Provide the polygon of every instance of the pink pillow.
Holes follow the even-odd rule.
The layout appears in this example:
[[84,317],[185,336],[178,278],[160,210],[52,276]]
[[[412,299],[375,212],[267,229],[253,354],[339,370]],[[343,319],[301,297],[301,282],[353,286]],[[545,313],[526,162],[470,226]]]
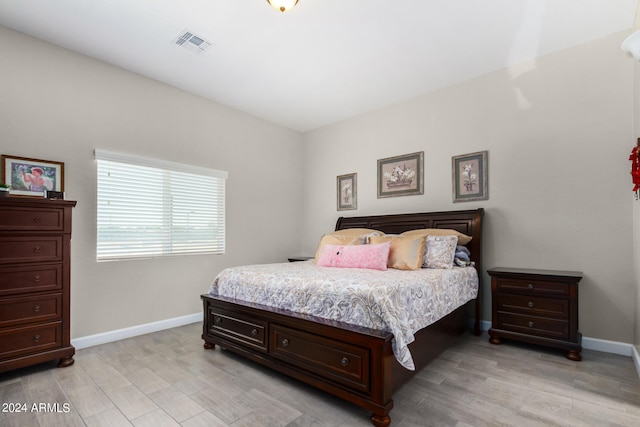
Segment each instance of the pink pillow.
[[387,270],[391,241],[379,244],[355,245],[325,245],[317,263],[318,266],[328,267],[349,268],[361,268],[379,270]]

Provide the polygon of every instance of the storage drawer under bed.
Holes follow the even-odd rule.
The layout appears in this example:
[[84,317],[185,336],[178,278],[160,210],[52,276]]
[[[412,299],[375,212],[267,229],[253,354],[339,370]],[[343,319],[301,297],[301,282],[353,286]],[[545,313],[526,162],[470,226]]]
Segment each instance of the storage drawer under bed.
[[337,382],[359,391],[370,391],[370,358],[368,349],[343,342],[308,333],[295,329],[276,324],[270,324],[269,353],[275,357],[315,373],[330,380]]
[[208,306],[208,310],[207,329],[209,333],[241,344],[247,345],[265,352],[267,351],[267,332],[267,323],[236,313],[231,313],[221,308]]

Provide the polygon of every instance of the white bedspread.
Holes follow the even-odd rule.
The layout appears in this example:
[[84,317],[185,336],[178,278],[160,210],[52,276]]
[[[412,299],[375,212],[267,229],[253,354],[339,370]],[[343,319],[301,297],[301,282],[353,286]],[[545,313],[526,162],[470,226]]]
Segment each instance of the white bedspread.
[[398,361],[407,369],[414,370],[414,363],[407,346],[414,341],[414,333],[435,322],[476,297],[478,288],[478,276],[474,267],[446,269],[423,269],[416,271],[406,271],[391,269],[384,271],[373,270],[318,267],[312,261],[300,262],[243,266],[228,268],[222,271],[212,283],[209,293],[279,308],[393,333],[393,352]]

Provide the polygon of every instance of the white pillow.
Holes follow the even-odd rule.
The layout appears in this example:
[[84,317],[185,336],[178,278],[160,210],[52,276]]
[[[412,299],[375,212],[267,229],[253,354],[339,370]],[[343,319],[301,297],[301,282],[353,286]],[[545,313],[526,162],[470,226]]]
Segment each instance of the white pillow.
[[455,256],[455,252],[458,241],[458,237],[454,235],[438,236],[428,235],[426,241],[426,252],[424,256],[424,261],[423,266],[429,268],[452,269]]

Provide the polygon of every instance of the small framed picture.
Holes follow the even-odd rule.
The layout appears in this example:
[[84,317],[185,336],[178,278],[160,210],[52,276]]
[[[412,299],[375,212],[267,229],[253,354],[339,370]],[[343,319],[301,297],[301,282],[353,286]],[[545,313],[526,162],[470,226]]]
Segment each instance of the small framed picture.
[[424,194],[423,186],[424,184],[424,152],[417,152],[415,153],[382,159],[378,160],[377,182],[378,198]]
[[357,176],[356,172],[355,173],[337,176],[337,211],[346,210],[353,210],[357,209]]
[[49,190],[45,190],[44,193],[44,197],[48,199],[55,200],[63,200],[64,198],[64,192],[58,191]]
[[20,196],[44,197],[46,191],[64,192],[64,163],[61,162],[5,155],[1,155],[2,169],[2,176],[4,183],[11,186],[10,195]]
[[456,156],[452,156],[453,192],[453,202],[458,202],[484,200],[488,199],[488,151],[479,152]]

